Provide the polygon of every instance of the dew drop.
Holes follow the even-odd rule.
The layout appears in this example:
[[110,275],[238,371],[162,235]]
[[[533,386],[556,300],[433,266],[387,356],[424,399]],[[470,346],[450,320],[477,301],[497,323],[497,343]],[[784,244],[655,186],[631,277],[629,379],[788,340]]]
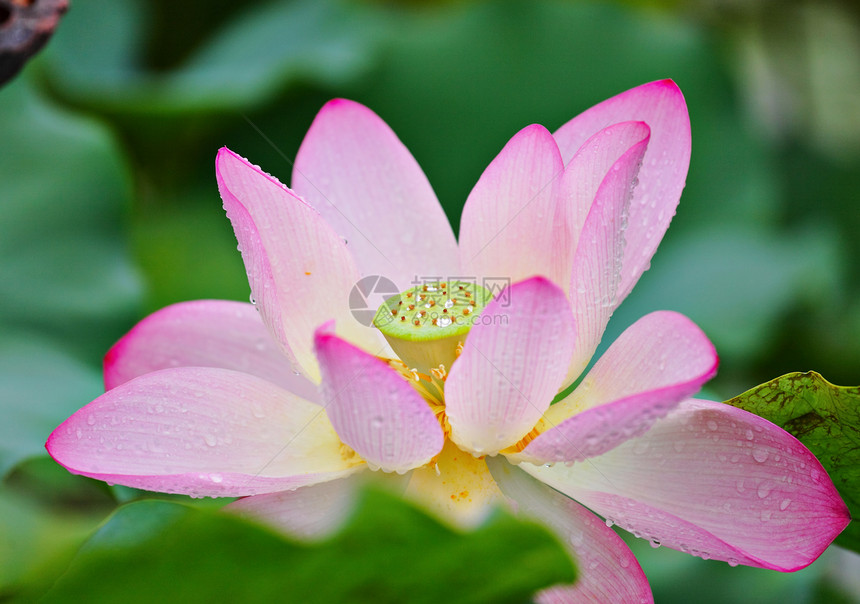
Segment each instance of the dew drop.
[[87,417],[87,424],[91,426],[95,424],[96,423],[96,419],[94,414],[89,414]]
[[204,437],[205,442],[208,446],[213,447],[217,444],[217,440],[214,434],[206,434]]
[[716,421],[712,420],[708,420],[707,425],[708,429],[712,431],[716,431],[718,429],[718,425]]
[[764,463],[768,459],[769,455],[768,451],[765,449],[755,449],[752,455],[755,460],[760,463]]
[[374,428],[378,429],[382,427],[383,423],[383,417],[379,416],[374,416],[371,421],[371,426]]
[[759,484],[757,490],[757,494],[759,498],[763,499],[767,497],[771,493],[773,486],[770,481],[764,481]]
[[747,440],[753,440],[754,436],[754,434],[752,430],[751,429],[747,429],[745,435]]
[[791,504],[791,500],[787,498],[783,499],[780,503],[779,508],[781,511],[785,511],[790,505]]

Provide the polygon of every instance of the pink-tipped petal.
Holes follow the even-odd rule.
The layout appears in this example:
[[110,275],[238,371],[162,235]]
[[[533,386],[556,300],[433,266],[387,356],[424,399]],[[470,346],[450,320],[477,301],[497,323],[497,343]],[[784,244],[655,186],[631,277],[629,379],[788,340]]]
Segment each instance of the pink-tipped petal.
[[643,122],[629,121],[610,125],[595,133],[581,146],[567,163],[558,188],[558,219],[567,224],[571,235],[570,247],[575,250],[582,230],[599,188],[613,165],[630,149],[650,137],[650,128]]
[[572,466],[558,465],[549,468],[522,464],[523,469],[633,533],[677,549],[708,558],[784,571],[794,571],[813,562],[850,521],[848,510],[819,462],[801,443],[780,428],[755,415],[721,403],[690,400],[683,403],[643,435],[585,463]]
[[643,121],[651,128],[651,137],[631,203],[626,239],[622,278],[618,292],[618,302],[622,301],[634,286],[642,272],[648,268],[652,257],[675,212],[684,186],[690,158],[691,144],[689,117],[683,95],[672,80],[662,80],[634,88],[600,103],[571,120],[553,133],[566,164],[593,134],[612,124],[628,121]]
[[375,351],[383,347],[377,331],[360,323],[350,314],[349,293],[360,277],[354,262],[344,242],[312,207],[302,201],[275,179],[226,148],[221,148],[216,159],[217,181],[227,214],[233,225],[248,275],[253,297],[265,323],[296,369],[305,372],[314,382],[319,380],[317,364],[312,351],[313,333],[317,326],[330,319],[336,319],[342,334],[354,341]]
[[[602,131],[600,139],[610,138],[613,143],[634,141],[628,149],[612,164],[598,188],[579,237],[571,273],[570,297],[577,324],[576,346],[565,386],[573,383],[587,365],[599,343],[610,317],[618,304],[617,294],[622,275],[626,230],[631,197],[639,168],[649,140],[649,129],[645,124],[634,122],[617,125]],[[586,155],[593,156],[593,152],[589,151]]]
[[340,442],[323,409],[257,377],[219,368],[185,367],[152,372],[115,387],[75,413],[52,433],[45,447],[54,459],[73,473],[142,489],[196,496],[241,496],[285,490],[342,477],[364,467],[360,462],[343,456]]
[[451,429],[451,439],[461,448],[477,455],[492,455],[522,439],[534,426],[548,407],[566,373],[575,335],[574,319],[563,291],[544,277],[535,277],[513,285],[505,290],[486,307],[467,336],[461,356],[452,367],[445,385],[446,413]]
[[629,602],[642,603],[653,602],[650,586],[639,564],[624,541],[599,518],[576,502],[547,487],[508,463],[502,458],[487,458],[487,464],[502,492],[514,502],[518,513],[532,517],[550,527],[566,546],[577,563],[578,576],[575,585],[554,587],[541,591],[535,600],[541,604],[561,604],[595,602]]
[[345,478],[303,487],[290,491],[284,491],[243,498],[228,505],[224,509],[248,518],[260,521],[277,528],[293,537],[312,540],[325,538],[338,530],[352,510],[356,491],[360,483],[359,475],[350,475]]
[[630,438],[640,435],[682,400],[696,392],[716,373],[718,358],[713,346],[701,330],[685,316],[671,311],[659,311],[645,316],[631,326],[616,340],[572,393],[547,411],[545,420],[550,427],[527,445],[519,458],[542,462],[583,460],[604,453]]
[[230,301],[202,300],[174,304],[155,312],[141,321],[109,350],[104,360],[105,389],[109,390],[141,375],[162,369],[184,366],[217,367],[234,370],[255,375],[278,385],[309,401],[318,402],[319,394],[315,384],[291,370],[288,360],[275,342],[254,307],[250,304]]
[[316,353],[321,367],[323,402],[333,425],[341,439],[371,465],[387,471],[403,472],[427,463],[443,448],[444,436],[436,417],[424,399],[397,373],[384,362],[341,339],[324,327],[317,332],[315,340]]
[[352,101],[337,99],[326,104],[315,118],[297,154],[292,177],[292,188],[321,213],[338,234],[346,239],[363,275],[382,275],[394,281],[401,291],[407,289],[416,276],[440,276],[444,279],[459,274],[456,242],[448,220],[423,172],[413,157],[389,127],[370,109]]
[[469,195],[463,210],[459,240],[461,265],[468,274],[479,277],[494,277],[520,281],[539,272],[549,278],[566,292],[569,285],[569,266],[574,250],[568,246],[559,246],[555,242],[564,238],[565,223],[554,219],[556,200],[555,193],[563,168],[557,145],[548,131],[543,126],[533,125],[525,128],[512,138],[487,168]]

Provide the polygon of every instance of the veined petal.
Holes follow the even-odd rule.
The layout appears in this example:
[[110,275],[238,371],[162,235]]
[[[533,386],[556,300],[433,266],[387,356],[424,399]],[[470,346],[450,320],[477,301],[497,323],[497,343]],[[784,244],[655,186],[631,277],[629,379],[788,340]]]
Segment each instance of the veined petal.
[[360,484],[359,475],[354,474],[344,478],[298,488],[294,490],[271,493],[243,498],[225,506],[225,510],[274,526],[293,537],[312,540],[325,538],[338,530],[352,510],[357,489]]
[[339,478],[365,467],[360,461],[343,453],[341,444],[323,409],[255,376],[218,368],[184,367],[151,372],[116,387],[75,413],[51,434],[46,447],[53,458],[71,472],[114,483],[150,490],[199,496],[241,496],[285,490]]
[[555,191],[564,168],[557,145],[548,131],[543,126],[533,125],[525,128],[513,137],[487,168],[469,195],[463,210],[459,240],[461,265],[468,274],[481,277],[496,277],[519,281],[532,276],[539,271],[567,292],[569,285],[569,258],[574,252],[573,248],[556,245],[564,237],[565,222],[553,220],[555,212]]
[[293,169],[292,188],[321,213],[337,233],[348,240],[362,275],[382,275],[394,281],[402,292],[417,276],[439,276],[443,279],[459,274],[456,243],[452,229],[426,177],[411,154],[384,121],[365,106],[342,98],[326,103],[314,120],[298,152]]
[[622,275],[617,298],[619,303],[626,297],[644,270],[649,267],[650,261],[674,214],[684,185],[689,164],[691,145],[689,117],[683,95],[672,80],[662,80],[643,85],[606,100],[581,114],[558,129],[553,135],[558,143],[563,158],[566,164],[594,133],[609,125],[632,120],[644,122],[651,128],[651,137],[630,206]]
[[166,368],[183,366],[218,367],[255,375],[280,386],[306,400],[319,402],[319,394],[315,385],[304,377],[291,370],[288,360],[273,339],[254,307],[248,303],[214,300],[202,300],[174,304],[159,310],[145,318],[111,348],[104,358],[104,373],[105,389],[109,390],[140,375]]
[[477,455],[492,455],[522,439],[533,427],[547,409],[565,374],[573,348],[575,333],[574,319],[563,291],[544,277],[535,277],[508,287],[484,309],[467,336],[461,356],[452,367],[445,385],[446,413],[451,429],[451,439],[461,448]]
[[660,311],[646,315],[621,334],[573,392],[546,412],[544,419],[548,428],[528,444],[518,459],[529,459],[540,462],[581,460],[602,454],[628,439],[641,434],[682,400],[695,392],[716,373],[718,358],[713,346],[701,330],[685,316],[671,311]]
[[635,534],[698,556],[784,571],[794,571],[813,562],[850,521],[848,510],[818,460],[797,440],[777,426],[751,413],[720,403],[691,400],[685,402],[641,436],[583,464],[545,468],[522,463],[521,468]]
[[331,325],[327,324],[318,330],[315,337],[315,347],[323,378],[322,384],[323,402],[333,425],[341,439],[370,464],[386,471],[402,472],[426,464],[442,449],[444,438],[442,430],[432,410],[416,390],[384,362],[330,333]]
[[500,457],[487,459],[487,464],[494,478],[504,494],[515,502],[518,513],[530,516],[553,529],[577,562],[578,576],[575,585],[554,587],[541,591],[535,600],[541,604],[565,604],[581,602],[653,602],[650,586],[639,564],[623,540],[599,518],[576,502],[540,483]]
[[631,148],[650,138],[650,128],[643,122],[629,121],[610,125],[592,135],[567,162],[558,189],[558,219],[568,225],[571,237],[569,245],[572,250],[576,249],[579,238],[600,186],[614,164]]
[[297,370],[303,371],[314,381],[319,381],[318,368],[312,350],[314,328],[334,318],[344,336],[372,350],[381,349],[384,344],[376,331],[359,323],[351,316],[348,301],[350,290],[358,280],[359,274],[351,255],[342,239],[328,226],[320,215],[275,179],[224,147],[219,151],[216,161],[217,181],[227,214],[234,227],[248,275],[252,293],[264,321]]
[[[636,179],[649,139],[649,128],[641,122],[630,122],[605,129],[600,134],[600,141],[594,141],[594,136],[588,144],[596,145],[609,139],[610,147],[633,140],[633,144],[612,164],[598,188],[579,237],[571,274],[570,297],[577,324],[576,345],[565,386],[573,383],[587,365],[599,343],[610,317],[618,304],[618,287],[622,277],[625,238],[630,202]],[[589,156],[590,163],[595,161],[596,152],[578,153],[572,162],[574,168],[582,166],[576,160],[583,156]]]

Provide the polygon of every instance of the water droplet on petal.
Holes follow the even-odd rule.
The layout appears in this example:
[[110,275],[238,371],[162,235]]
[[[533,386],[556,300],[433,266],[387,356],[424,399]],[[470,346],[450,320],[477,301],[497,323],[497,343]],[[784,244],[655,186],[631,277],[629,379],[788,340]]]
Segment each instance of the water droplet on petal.
[[757,489],[757,494],[759,498],[763,499],[767,497],[771,492],[773,488],[773,482],[765,480],[760,483]]
[[765,449],[755,449],[752,455],[756,462],[763,463],[768,459],[769,455],[768,451]]
[[206,434],[204,437],[205,443],[209,446],[213,447],[217,444],[217,440],[214,434]]

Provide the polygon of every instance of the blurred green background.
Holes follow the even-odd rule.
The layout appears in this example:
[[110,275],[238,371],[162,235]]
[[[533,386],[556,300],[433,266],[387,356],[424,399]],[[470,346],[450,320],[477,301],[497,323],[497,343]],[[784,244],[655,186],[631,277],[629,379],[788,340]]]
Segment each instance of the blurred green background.
[[[857,385],[860,372],[860,193],[860,10],[854,2],[791,0],[655,0],[648,2],[526,0],[430,2],[75,0],[45,51],[0,92],[0,476],[0,602],[55,577],[90,530],[130,493],[69,476],[46,459],[42,443],[57,424],[100,393],[100,359],[111,344],[145,314],[172,302],[201,298],[247,299],[249,292],[240,256],[215,186],[213,159],[224,144],[288,182],[295,153],[316,112],[330,97],[348,97],[370,106],[393,128],[421,164],[457,230],[462,204],[484,168],[514,133],[535,121],[553,130],[584,109],[614,94],[651,80],[672,77],[684,92],[692,118],[693,150],[689,176],[677,215],[651,266],[610,324],[606,342],[647,311],[674,308],[693,318],[713,340],[721,356],[720,373],[706,394],[722,400],[786,372],[814,369],[836,384]],[[805,571],[792,575],[738,568],[633,544],[660,602],[720,602],[849,602],[858,596],[856,555],[833,550]]]

